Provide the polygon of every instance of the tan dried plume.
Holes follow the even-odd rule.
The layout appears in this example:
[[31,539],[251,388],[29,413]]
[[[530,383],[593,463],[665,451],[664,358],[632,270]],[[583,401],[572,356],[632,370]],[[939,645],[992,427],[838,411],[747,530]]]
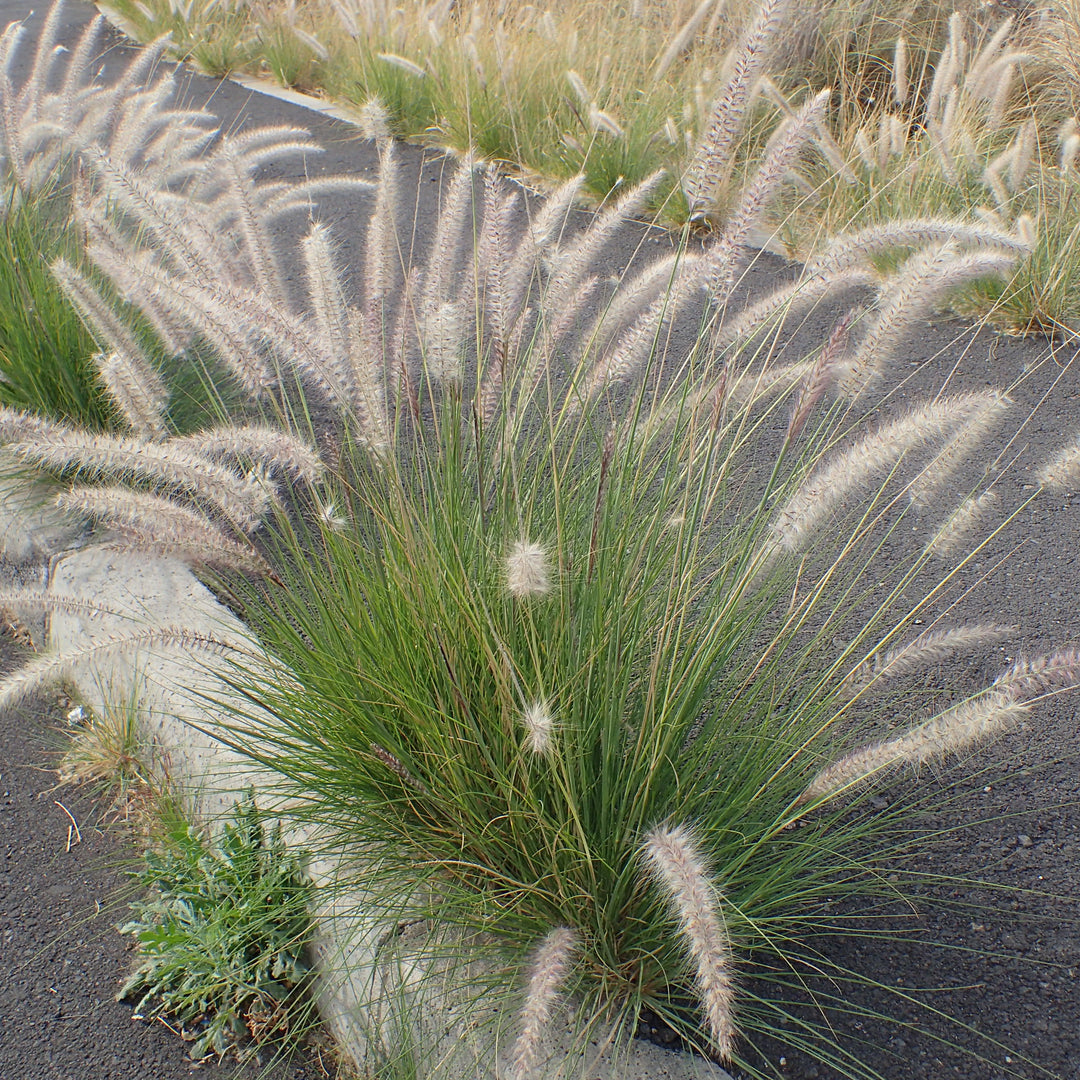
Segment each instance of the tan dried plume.
[[661,887],[678,920],[695,968],[695,977],[713,1046],[722,1060],[730,1060],[737,1031],[734,1019],[735,988],[733,951],[721,911],[719,899],[692,831],[684,826],[658,826],[648,833],[642,846],[642,854],[648,868]]
[[915,766],[968,750],[994,737],[1020,721],[1030,712],[1031,706],[1018,701],[1012,689],[996,687],[978,696],[963,702],[910,729],[901,735],[853,750],[819,772],[810,783],[800,798],[801,803],[821,801],[870,780],[885,770],[907,765]]
[[229,536],[203,514],[166,498],[117,486],[81,486],[60,494],[54,502],[61,509],[81,514],[121,530],[132,546],[172,552],[208,565],[231,567],[273,579],[275,575],[268,563],[250,543]]
[[892,468],[913,450],[939,445],[1002,397],[999,391],[991,390],[966,394],[928,403],[864,435],[847,449],[837,452],[812,471],[777,514],[773,527],[773,540],[781,550],[794,553],[801,550],[826,522],[854,495],[865,490],[868,484]]
[[536,1067],[539,1048],[545,1031],[550,1023],[552,1011],[560,990],[572,969],[574,959],[579,948],[579,937],[575,931],[566,927],[559,927],[550,931],[535,950],[529,970],[527,989],[519,1020],[520,1030],[510,1056],[510,1075],[513,1080],[527,1080]]
[[844,680],[842,689],[852,697],[873,684],[921,670],[953,655],[996,641],[1013,633],[1017,628],[993,623],[981,623],[955,627],[925,631],[910,641],[868,658],[852,671]]

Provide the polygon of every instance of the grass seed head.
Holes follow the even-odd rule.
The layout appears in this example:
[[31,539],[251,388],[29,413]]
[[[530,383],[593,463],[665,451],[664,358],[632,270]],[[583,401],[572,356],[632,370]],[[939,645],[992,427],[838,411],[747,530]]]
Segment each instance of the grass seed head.
[[661,886],[678,919],[696,969],[696,978],[710,1034],[715,1048],[722,1059],[730,1060],[736,1032],[733,1015],[734,997],[733,956],[730,941],[704,859],[692,832],[684,826],[658,826],[647,834],[642,849],[647,865]]
[[524,600],[546,596],[551,590],[550,570],[547,554],[541,545],[523,540],[518,540],[513,546],[506,562],[506,580],[507,588],[515,599]]

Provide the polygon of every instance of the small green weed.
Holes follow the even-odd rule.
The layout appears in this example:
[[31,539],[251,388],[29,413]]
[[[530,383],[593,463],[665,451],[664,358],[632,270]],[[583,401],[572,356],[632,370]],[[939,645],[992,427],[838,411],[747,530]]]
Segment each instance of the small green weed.
[[135,917],[118,929],[138,940],[142,961],[118,994],[120,999],[138,997],[135,1014],[173,1016],[193,1038],[191,1057],[199,1059],[271,1040],[293,1042],[306,1030],[305,989],[309,970],[304,955],[312,924],[307,911],[308,889],[296,858],[288,853],[276,825],[268,829],[250,794],[237,804],[233,817],[216,840],[208,842],[183,820],[170,829],[159,849],[147,852],[144,867],[135,875],[143,886],[153,890],[152,898],[131,904]]

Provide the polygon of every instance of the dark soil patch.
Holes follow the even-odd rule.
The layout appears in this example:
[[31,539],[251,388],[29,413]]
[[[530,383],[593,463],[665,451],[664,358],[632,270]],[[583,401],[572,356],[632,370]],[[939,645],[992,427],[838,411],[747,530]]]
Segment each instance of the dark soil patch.
[[[105,825],[106,804],[88,792],[56,787],[55,761],[63,716],[50,699],[39,699],[21,709],[0,713],[0,972],[0,1080],[178,1080],[196,1075],[212,1078],[257,1078],[262,1072],[254,1063],[241,1069],[233,1061],[194,1063],[187,1056],[187,1045],[163,1023],[133,1020],[131,1005],[114,999],[134,962],[129,941],[115,932],[115,925],[125,917],[132,886],[123,869],[136,856],[136,848],[121,824]],[[266,1080],[324,1080],[333,1074],[330,1061],[323,1069],[315,1052],[301,1062],[275,1067]],[[13,667],[11,646],[3,643],[4,670]],[[78,822],[81,841],[68,829],[73,823],[62,807]]]

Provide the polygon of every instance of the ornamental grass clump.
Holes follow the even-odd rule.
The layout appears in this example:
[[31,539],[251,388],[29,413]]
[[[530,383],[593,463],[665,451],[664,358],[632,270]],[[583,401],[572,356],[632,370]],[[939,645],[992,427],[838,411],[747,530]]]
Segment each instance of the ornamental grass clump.
[[[237,585],[268,668],[237,659],[233,678],[252,708],[229,721],[227,738],[278,775],[291,812],[357,861],[357,882],[402,924],[429,919],[440,941],[433,953],[523,970],[524,992],[505,1006],[513,1076],[544,1070],[557,1007],[574,1009],[579,1029],[628,1035],[644,1009],[668,1022],[689,1045],[764,1076],[752,1048],[771,1033],[851,1076],[875,1075],[830,1032],[828,1010],[848,1010],[843,993],[814,983],[823,1017],[792,1014],[785,996],[791,984],[825,973],[858,980],[817,954],[815,934],[836,925],[838,901],[896,893],[889,875],[911,851],[916,769],[970,751],[1025,715],[1046,679],[1024,678],[960,699],[886,735],[894,710],[889,688],[943,658],[999,639],[1001,626],[951,626],[939,615],[913,634],[957,576],[930,544],[887,559],[883,542],[919,514],[943,533],[969,494],[956,475],[1011,406],[1001,390],[943,394],[882,420],[867,416],[901,331],[968,275],[1003,271],[1023,243],[1013,235],[956,224],[953,244],[941,246],[925,222],[896,232],[893,245],[940,272],[915,274],[905,262],[858,320],[847,314],[821,350],[790,363],[754,344],[800,305],[797,288],[730,337],[721,318],[747,259],[743,230],[759,211],[775,159],[748,186],[728,228],[703,248],[628,278],[601,310],[580,305],[567,320],[567,297],[595,295],[596,281],[557,232],[566,201],[513,223],[513,194],[466,162],[450,182],[426,259],[396,267],[372,254],[357,302],[327,274],[308,275],[328,343],[353,323],[360,364],[326,357],[311,382],[343,411],[339,462],[309,502],[278,510],[260,548],[280,583]],[[397,235],[393,172],[382,174],[369,239]],[[898,771],[898,793],[887,813],[873,807],[867,791]],[[783,156],[797,143],[798,120],[771,145]],[[379,353],[366,351],[368,320],[384,329]],[[1053,685],[1070,685],[1078,670],[1062,660]],[[690,324],[689,348],[668,345]],[[866,338],[890,344],[869,357]],[[961,565],[981,542],[961,547]]]
[[[224,137],[202,158],[180,151],[175,175],[89,152],[75,204],[91,261],[129,307],[103,307],[91,281],[60,262],[55,271],[112,360],[106,385],[129,430],[102,436],[8,409],[0,413],[0,435],[25,459],[77,480],[60,505],[114,526],[140,546],[184,552],[215,566],[259,645],[158,627],[90,646],[101,653],[163,644],[226,664],[249,709],[232,697],[224,735],[279,778],[282,803],[388,918],[387,950],[410,948],[401,928],[426,920],[435,928],[405,991],[423,995],[423,965],[485,958],[510,996],[497,1021],[518,1075],[546,1068],[546,1039],[565,1005],[581,1034],[628,1035],[645,1009],[669,1024],[687,1044],[764,1076],[753,1052],[772,1033],[851,1077],[874,1075],[833,1033],[828,1011],[854,1008],[835,984],[813,984],[823,1016],[792,1011],[789,988],[818,978],[859,979],[821,955],[815,937],[837,925],[836,903],[895,893],[921,797],[914,770],[978,745],[1026,715],[1035,698],[1074,685],[1079,665],[1069,650],[1011,667],[992,688],[951,702],[896,730],[894,687],[927,664],[996,639],[1000,627],[951,625],[937,606],[981,543],[964,532],[993,500],[967,487],[962,468],[1012,405],[1002,390],[944,393],[882,418],[873,413],[904,335],[961,285],[1007,272],[1027,248],[1024,230],[930,217],[835,236],[795,282],[732,316],[755,232],[825,116],[828,94],[809,97],[770,137],[762,163],[729,193],[726,225],[611,285],[596,264],[659,181],[651,176],[577,234],[567,227],[580,177],[537,206],[468,157],[444,187],[437,221],[409,244],[395,148],[383,139],[375,182],[347,185],[369,216],[362,264],[352,287],[328,226],[313,221],[297,252],[306,296],[286,280],[271,228],[281,213],[310,205],[315,184],[257,180],[261,157],[310,144],[286,128]],[[144,317],[182,361],[193,338],[212,348],[257,415],[187,438],[167,429],[160,390],[128,347],[122,313]],[[797,360],[774,348],[792,320],[857,283],[861,304]],[[44,655],[0,686],[0,703],[12,702],[88,657]],[[918,515],[941,541],[907,549],[890,543]],[[732,186],[706,146],[695,191]],[[1048,488],[1076,481],[1069,449],[1039,474]],[[867,792],[894,775],[898,793],[884,813]],[[63,600],[9,596],[11,609]]]

